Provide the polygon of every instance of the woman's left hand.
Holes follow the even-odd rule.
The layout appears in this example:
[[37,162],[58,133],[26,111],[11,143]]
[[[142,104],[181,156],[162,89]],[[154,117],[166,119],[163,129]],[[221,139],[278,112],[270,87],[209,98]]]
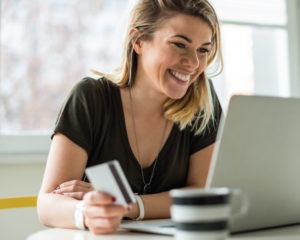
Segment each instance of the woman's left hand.
[[91,183],[86,182],[78,180],[71,180],[73,181],[68,181],[61,184],[57,186],[57,188],[51,193],[57,194],[61,194],[80,200],[82,200],[84,196],[87,192],[93,191],[94,189]]

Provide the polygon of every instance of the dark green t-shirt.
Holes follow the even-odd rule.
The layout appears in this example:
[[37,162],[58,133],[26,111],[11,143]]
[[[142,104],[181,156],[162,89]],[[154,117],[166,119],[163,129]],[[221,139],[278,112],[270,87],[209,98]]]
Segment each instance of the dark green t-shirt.
[[[127,134],[119,87],[112,82],[103,78],[97,79],[85,78],[78,83],[74,87],[67,98],[58,115],[54,132],[59,132],[87,151],[88,157],[87,167],[113,160],[118,160],[134,192],[139,193],[143,193],[143,184],[140,166],[133,153],[130,146]],[[221,114],[221,107],[212,86],[212,94],[215,104],[215,124],[209,124],[210,130],[202,134],[196,136],[189,126],[185,130],[181,131],[176,123],[174,124],[165,144],[162,148],[159,154],[151,185],[149,189],[148,193],[156,193],[185,186],[189,167],[189,161],[190,155],[206,147],[215,142],[217,130]],[[149,181],[154,163],[149,168],[143,169],[145,177],[145,182]]]

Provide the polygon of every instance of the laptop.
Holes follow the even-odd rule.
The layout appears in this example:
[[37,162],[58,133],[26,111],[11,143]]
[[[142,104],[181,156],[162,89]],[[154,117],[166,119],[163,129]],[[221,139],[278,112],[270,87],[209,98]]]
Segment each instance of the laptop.
[[[300,191],[299,187],[300,175],[300,99],[263,96],[248,96],[236,95],[231,98],[226,116],[221,119],[216,143],[208,176],[206,187],[227,187],[242,190],[248,198],[249,204],[247,213],[231,224],[230,231],[234,233],[275,227],[300,223]],[[162,234],[173,235],[175,231],[174,226],[170,220],[144,222],[139,223],[129,222],[122,223],[120,227],[136,231],[148,232]],[[233,208],[237,208],[238,202],[235,202]]]

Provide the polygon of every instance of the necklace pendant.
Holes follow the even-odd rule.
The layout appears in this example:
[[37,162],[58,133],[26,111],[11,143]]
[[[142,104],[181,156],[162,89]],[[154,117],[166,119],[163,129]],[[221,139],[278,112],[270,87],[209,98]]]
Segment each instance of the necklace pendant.
[[151,185],[149,183],[144,185],[144,189],[143,194],[147,194],[147,188]]

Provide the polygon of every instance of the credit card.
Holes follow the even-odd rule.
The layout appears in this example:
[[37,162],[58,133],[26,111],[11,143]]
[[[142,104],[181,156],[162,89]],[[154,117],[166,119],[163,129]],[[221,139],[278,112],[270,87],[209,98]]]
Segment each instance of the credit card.
[[119,163],[116,159],[108,162],[87,168],[86,173],[95,190],[107,193],[117,198],[115,204],[126,205],[132,203],[136,201],[134,194]]

